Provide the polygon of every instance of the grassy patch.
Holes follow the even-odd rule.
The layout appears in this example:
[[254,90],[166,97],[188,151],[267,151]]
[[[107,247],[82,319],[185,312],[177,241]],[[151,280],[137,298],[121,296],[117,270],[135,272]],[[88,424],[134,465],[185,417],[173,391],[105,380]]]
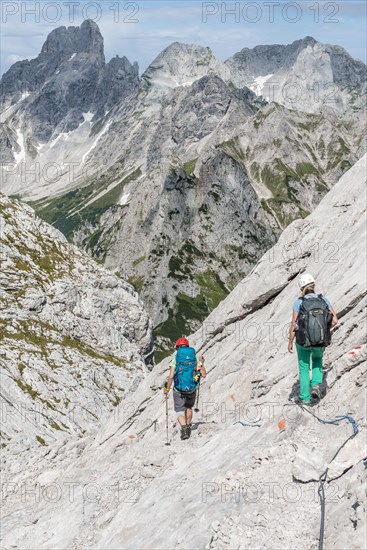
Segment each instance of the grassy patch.
[[119,405],[121,401],[121,397],[116,395],[115,394],[114,399],[112,402],[112,405],[115,407]]
[[[124,208],[127,206],[119,206],[118,201],[123,191],[123,188],[129,183],[140,177],[141,171],[140,167],[135,170],[123,179],[101,197],[94,200],[92,199],[108,188],[118,177],[118,169],[116,165],[111,169],[88,185],[84,187],[78,188],[54,199],[50,200],[42,200],[31,203],[32,206],[45,221],[55,226],[68,237],[72,235],[76,228],[80,226],[85,222],[95,224],[99,222],[101,215],[113,206]],[[86,203],[90,201],[93,201],[87,207]]]
[[304,162],[297,164],[295,170],[296,174],[301,178],[306,175],[311,175],[319,176],[321,172],[321,169],[310,163]]
[[133,262],[133,267],[135,267],[141,263],[146,259],[146,256],[145,255],[137,259]]
[[199,273],[194,276],[199,285],[201,290],[200,293],[203,297],[207,305],[209,312],[216,308],[219,303],[228,295],[228,290],[223,283],[219,277],[218,274],[211,270],[208,270],[203,273]]
[[183,164],[183,169],[187,178],[191,176],[193,173],[195,169],[196,165],[198,159],[197,158]]
[[61,345],[71,348],[76,349],[82,354],[86,354],[93,359],[105,361],[110,362],[118,366],[123,366],[126,364],[124,360],[118,358],[110,354],[105,354],[101,352],[96,351],[95,349],[80,341],[64,335],[62,340]]
[[87,240],[87,249],[93,249],[98,243],[98,241],[103,232],[103,228],[99,229],[98,229],[94,232],[92,234]]
[[140,293],[142,289],[144,282],[144,276],[140,276],[134,275],[132,276],[130,276],[127,280],[127,282],[133,286],[138,293]]
[[52,428],[59,431],[61,430],[61,428],[56,422],[52,422],[51,425]]
[[169,262],[169,272],[167,276],[175,279],[179,281],[183,281],[191,276],[191,269],[195,264],[197,258],[203,258],[203,254],[195,245],[193,241],[187,240],[176,254],[171,256]]
[[38,235],[38,248],[28,247],[22,238],[17,238],[13,244],[16,247],[20,257],[14,259],[14,263],[17,271],[27,273],[36,279],[40,281],[40,275],[37,271],[41,272],[42,276],[46,276],[51,281],[63,276],[70,267],[69,261],[63,250],[62,245],[53,241],[49,241]]
[[223,142],[218,146],[225,154],[231,158],[236,161],[242,161],[246,160],[247,154],[246,150],[246,154],[241,148],[238,141],[238,138],[233,138]]
[[206,271],[195,275],[195,279],[200,287],[200,293],[194,297],[189,296],[181,292],[177,296],[175,306],[168,310],[168,319],[159,325],[154,330],[155,342],[155,361],[158,362],[171,353],[176,339],[182,335],[191,333],[193,323],[203,321],[214,308],[228,295],[229,291],[216,273],[210,269]]
[[22,380],[18,379],[16,380],[18,386],[24,393],[28,393],[33,400],[34,400],[39,397],[39,392],[38,392],[32,388],[29,384],[23,383]]
[[[5,338],[18,341],[24,340],[38,348],[40,353],[46,357],[49,353],[49,348],[57,346],[74,349],[78,351],[82,354],[88,356],[92,359],[109,362],[121,367],[125,365],[125,361],[110,354],[105,354],[96,350],[90,346],[82,342],[67,335],[62,334],[57,328],[47,323],[38,320],[28,321],[19,320],[18,323],[20,326],[19,331],[14,333],[7,330],[7,324],[3,321],[0,322],[4,339]],[[19,378],[18,386],[32,395],[33,390],[25,385]]]
[[351,163],[347,160],[342,160],[341,164],[340,166],[343,171],[343,172],[349,170],[351,167]]

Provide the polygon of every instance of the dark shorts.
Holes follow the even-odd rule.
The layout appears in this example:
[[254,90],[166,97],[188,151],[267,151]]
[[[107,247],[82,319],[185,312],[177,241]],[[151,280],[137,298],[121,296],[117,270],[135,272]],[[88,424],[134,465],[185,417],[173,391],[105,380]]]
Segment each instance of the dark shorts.
[[175,412],[180,412],[185,410],[185,408],[190,409],[194,406],[196,395],[196,390],[193,392],[189,394],[174,390],[173,389],[174,408]]

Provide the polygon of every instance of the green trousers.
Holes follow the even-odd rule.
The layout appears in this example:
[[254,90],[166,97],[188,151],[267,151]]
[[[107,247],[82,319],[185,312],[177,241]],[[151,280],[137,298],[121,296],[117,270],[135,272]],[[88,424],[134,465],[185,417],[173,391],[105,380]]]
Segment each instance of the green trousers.
[[300,388],[300,400],[310,400],[310,373],[311,359],[312,361],[312,374],[311,387],[322,383],[322,361],[324,348],[305,348],[298,344],[296,346],[298,357]]

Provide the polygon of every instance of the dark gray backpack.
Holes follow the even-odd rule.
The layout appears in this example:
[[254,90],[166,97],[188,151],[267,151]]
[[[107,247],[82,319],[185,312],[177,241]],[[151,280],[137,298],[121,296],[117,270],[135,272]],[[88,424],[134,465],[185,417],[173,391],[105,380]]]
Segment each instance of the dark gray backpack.
[[296,343],[306,348],[313,347],[327,347],[331,342],[331,324],[332,316],[326,303],[321,294],[316,296],[310,296],[307,298],[302,298],[297,321],[298,325],[298,329],[296,332]]

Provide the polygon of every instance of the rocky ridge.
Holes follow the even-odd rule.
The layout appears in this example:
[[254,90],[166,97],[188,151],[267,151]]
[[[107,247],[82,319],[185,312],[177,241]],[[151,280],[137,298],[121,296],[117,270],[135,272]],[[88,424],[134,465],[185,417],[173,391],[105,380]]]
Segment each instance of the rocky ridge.
[[245,48],[226,61],[225,65],[229,71],[235,85],[239,87],[248,86],[264,97],[269,101],[275,101],[289,108],[306,112],[332,112],[341,115],[351,111],[357,111],[364,108],[366,93],[366,67],[364,63],[351,57],[345,49],[337,45],[321,44],[310,36],[287,45],[265,45],[257,46],[253,49]]
[[46,445],[56,441],[65,441],[97,428],[147,373],[152,361],[152,325],[136,293],[132,287],[106,270],[69,243],[60,232],[39,219],[31,208],[0,194],[0,228],[1,264],[0,319],[2,340],[0,362],[2,367],[1,382],[2,412],[5,416],[1,434],[3,453],[20,452],[33,445]]

